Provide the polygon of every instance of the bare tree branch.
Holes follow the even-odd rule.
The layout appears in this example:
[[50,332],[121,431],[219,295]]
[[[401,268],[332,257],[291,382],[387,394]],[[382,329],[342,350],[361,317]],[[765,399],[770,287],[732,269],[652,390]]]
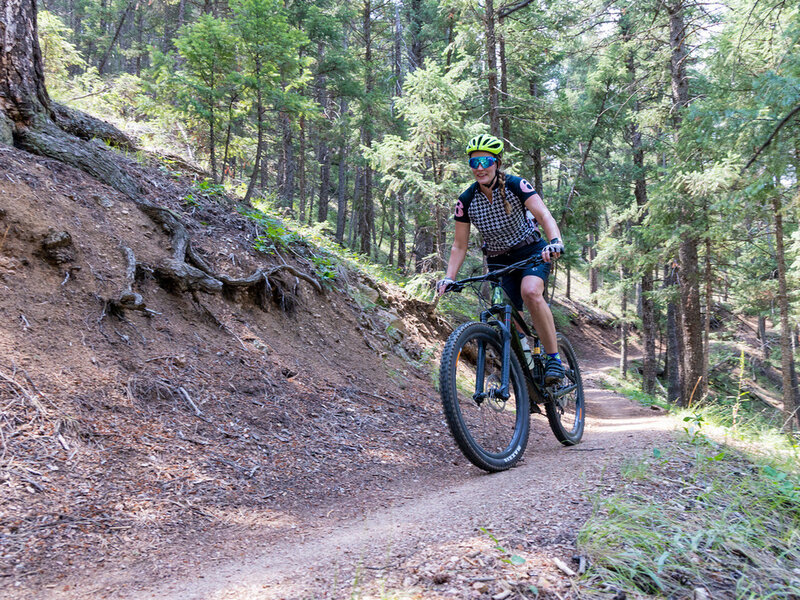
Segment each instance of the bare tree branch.
[[501,9],[498,13],[498,17],[501,19],[506,17],[521,9],[530,4],[534,0],[521,0],[515,4],[509,6]]
[[800,104],[792,109],[780,122],[772,133],[763,144],[756,152],[747,164],[741,171],[746,171],[773,140],[781,129],[785,125],[791,120],[793,116],[800,112]]

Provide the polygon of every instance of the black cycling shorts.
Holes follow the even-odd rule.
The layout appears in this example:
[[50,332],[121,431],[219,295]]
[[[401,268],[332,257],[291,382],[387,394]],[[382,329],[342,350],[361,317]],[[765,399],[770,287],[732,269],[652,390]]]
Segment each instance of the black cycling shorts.
[[[518,310],[522,310],[523,304],[521,293],[521,284],[524,277],[530,275],[538,277],[546,284],[550,273],[551,263],[541,262],[540,264],[513,271],[503,276],[501,280],[501,285],[514,307]],[[540,256],[543,249],[549,243],[543,238],[538,241],[526,246],[510,250],[506,253],[491,257],[487,257],[489,271],[495,271],[534,255]]]

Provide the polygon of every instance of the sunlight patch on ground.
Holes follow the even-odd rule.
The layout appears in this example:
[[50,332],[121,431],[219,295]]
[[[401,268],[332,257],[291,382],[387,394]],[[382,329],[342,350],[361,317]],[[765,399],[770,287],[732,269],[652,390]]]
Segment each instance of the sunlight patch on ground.
[[622,422],[618,419],[589,418],[590,425],[586,428],[594,433],[613,433],[643,431],[671,431],[676,429],[677,425],[675,421],[671,419],[660,417],[653,418],[647,417],[628,417]]
[[366,456],[375,459],[382,464],[403,464],[412,465],[418,462],[409,460],[412,456],[404,454],[386,449],[378,448],[374,449],[367,449],[362,453]]
[[220,522],[228,524],[271,529],[272,530],[297,530],[301,525],[299,520],[279,511],[267,510],[258,510],[251,507],[243,507],[228,511],[213,510],[209,511]]

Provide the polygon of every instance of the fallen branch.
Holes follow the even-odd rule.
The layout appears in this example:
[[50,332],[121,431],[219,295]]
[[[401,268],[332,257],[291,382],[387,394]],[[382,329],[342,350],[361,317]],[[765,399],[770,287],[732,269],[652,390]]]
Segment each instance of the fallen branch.
[[572,569],[565,563],[561,560],[556,557],[552,559],[556,566],[569,577],[574,577],[577,573]]
[[[37,400],[36,396],[37,395],[43,399],[47,400],[41,393],[37,391],[28,377],[28,379],[35,391],[36,395],[33,395],[14,379],[0,372],[0,379],[8,383],[18,390],[31,406],[49,420],[50,416],[48,410],[41,402]],[[55,408],[51,402],[51,407]]]
[[194,410],[196,416],[200,417],[204,416],[202,412],[194,402],[186,390],[181,385],[178,390],[187,402]]

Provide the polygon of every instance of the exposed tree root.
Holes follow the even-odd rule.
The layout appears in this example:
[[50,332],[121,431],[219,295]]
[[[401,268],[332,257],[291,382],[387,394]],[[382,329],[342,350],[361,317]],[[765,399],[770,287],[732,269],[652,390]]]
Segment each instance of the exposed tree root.
[[85,140],[99,139],[113,146],[133,151],[137,149],[134,142],[120,130],[112,125],[87,114],[51,101],[51,108],[56,124],[65,132]]
[[294,303],[283,282],[276,276],[284,270],[307,282],[319,293],[324,292],[320,282],[290,265],[281,265],[267,269],[260,269],[248,277],[234,278],[216,272],[192,245],[191,236],[178,215],[171,211],[146,200],[140,186],[118,163],[126,160],[93,139],[99,137],[112,144],[128,149],[135,149],[129,138],[112,126],[66,107],[55,105],[53,109],[54,119],[37,119],[35,127],[16,130],[15,142],[27,151],[54,159],[82,170],[109,185],[129,198],[155,223],[169,235],[172,243],[172,256],[153,266],[137,264],[133,251],[125,246],[121,248],[126,260],[126,285],[118,299],[109,302],[114,309],[140,310],[152,313],[145,305],[142,296],[132,290],[138,267],[150,271],[162,287],[174,293],[196,292],[217,293],[225,292],[235,297],[237,291],[246,291],[266,310],[270,298],[285,310],[290,310]]

